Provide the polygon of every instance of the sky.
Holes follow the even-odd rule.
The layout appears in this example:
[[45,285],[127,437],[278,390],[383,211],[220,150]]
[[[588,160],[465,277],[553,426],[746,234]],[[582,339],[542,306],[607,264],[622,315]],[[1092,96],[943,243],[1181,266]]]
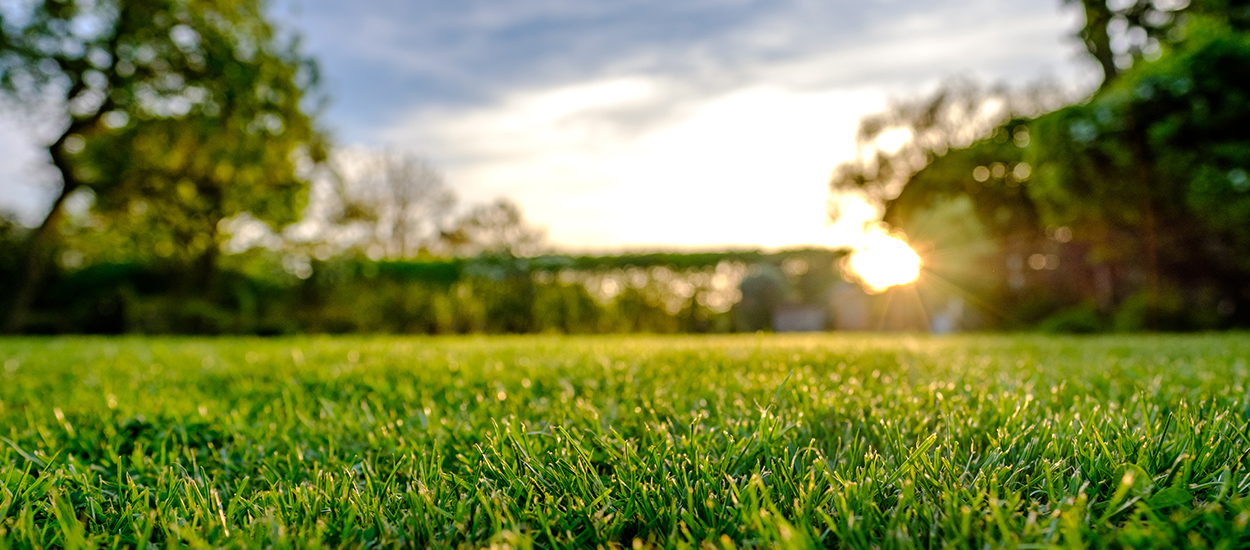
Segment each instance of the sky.
[[[1089,81],[1093,72],[1072,36],[1080,15],[1059,1],[1013,0],[508,0],[362,0],[285,0],[274,5],[275,18],[302,35],[306,51],[320,61],[329,104],[323,122],[340,145],[414,152],[438,167],[465,204],[507,197],[518,203],[530,222],[546,229],[550,244],[565,250],[591,252],[667,249],[772,248],[838,244],[826,212],[827,182],[836,165],[852,156],[858,118],[884,108],[889,100],[914,97],[955,76],[1019,85],[1045,78],[1074,83]],[[37,220],[53,180],[26,121],[10,112],[0,116],[0,205]]]

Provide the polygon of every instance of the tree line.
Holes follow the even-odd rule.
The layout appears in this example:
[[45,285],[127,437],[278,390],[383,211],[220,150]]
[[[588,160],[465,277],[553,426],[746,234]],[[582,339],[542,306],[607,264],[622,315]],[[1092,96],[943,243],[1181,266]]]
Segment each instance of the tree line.
[[[437,170],[417,156],[335,148],[317,118],[325,103],[315,62],[300,52],[298,38],[269,22],[263,0],[46,0],[0,6],[0,94],[32,120],[53,121],[46,152],[60,182],[46,216],[31,229],[0,219],[0,319],[6,332],[220,331],[361,330],[448,332],[474,331],[731,330],[745,326],[721,301],[733,292],[700,287],[720,278],[713,268],[669,265],[663,284],[610,256],[595,266],[550,270],[517,267],[545,251],[542,232],[528,225],[518,207],[507,201],[462,207]],[[1036,86],[1023,91],[959,81],[861,122],[858,158],[837,168],[833,193],[861,192],[885,204],[887,221],[908,233],[927,260],[922,301],[941,305],[946,294],[966,299],[977,326],[1069,330],[1218,328],[1250,325],[1250,144],[1245,138],[1250,116],[1250,3],[1240,0],[1190,2],[1069,0],[1086,18],[1076,35],[1103,76],[1099,89],[1081,99],[1058,87]],[[837,276],[828,272],[820,291],[774,291],[784,285],[778,261],[726,262],[742,283],[751,265],[769,269],[775,301],[819,301]],[[454,282],[411,273],[445,273],[454,264]],[[405,277],[373,278],[402,264]]]

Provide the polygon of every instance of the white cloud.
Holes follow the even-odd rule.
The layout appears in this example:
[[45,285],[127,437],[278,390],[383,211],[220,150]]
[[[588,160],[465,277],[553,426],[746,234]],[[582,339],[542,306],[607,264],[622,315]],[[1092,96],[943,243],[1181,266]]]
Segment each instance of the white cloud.
[[882,94],[866,90],[805,92],[765,86],[751,87],[712,97],[690,98],[680,84],[636,76],[516,94],[493,106],[449,112],[420,111],[388,133],[393,142],[427,152],[446,169],[450,183],[469,199],[481,200],[503,195],[517,199],[531,220],[547,227],[554,243],[585,250],[656,246],[673,247],[759,246],[768,247],[827,243],[826,186],[832,167],[852,151],[853,130],[860,116],[883,107]]
[[[514,91],[489,104],[453,109],[432,107],[414,110],[381,134],[392,143],[427,154],[448,172],[448,181],[469,201],[508,196],[518,201],[531,220],[547,227],[553,243],[582,250],[660,247],[710,248],[724,246],[770,247],[850,244],[879,213],[878,206],[852,201],[843,209],[856,215],[835,227],[827,225],[828,178],[836,164],[851,157],[858,118],[885,107],[888,95],[912,94],[953,75],[970,73],[991,78],[1037,78],[1046,67],[1067,70],[1059,78],[1078,80],[1080,68],[1069,62],[1062,42],[1071,14],[1056,12],[1048,18],[1014,18],[991,5],[985,10],[950,7],[922,16],[905,16],[856,33],[858,40],[839,48],[774,59],[741,58],[736,66],[715,61],[688,75],[645,71]],[[747,42],[783,42],[784,24],[768,20]]]
[[[1078,79],[1082,73],[1069,34],[1079,20],[1079,11],[1023,0],[919,0],[904,2],[750,2],[712,0],[678,3],[644,0],[602,5],[568,0],[485,1],[460,4],[389,2],[353,7],[314,0],[308,10],[309,42],[339,89],[330,122],[354,143],[391,144],[430,157],[447,172],[449,182],[470,202],[508,196],[518,201],[530,219],[549,228],[552,241],[572,248],[774,246],[835,242],[839,229],[826,229],[827,179],[838,162],[849,157],[858,117],[883,107],[888,96],[911,95],[943,78],[962,75],[1020,83],[1049,71],[1064,79]],[[13,167],[39,163],[22,141],[0,127],[0,204],[35,212],[45,200]]]

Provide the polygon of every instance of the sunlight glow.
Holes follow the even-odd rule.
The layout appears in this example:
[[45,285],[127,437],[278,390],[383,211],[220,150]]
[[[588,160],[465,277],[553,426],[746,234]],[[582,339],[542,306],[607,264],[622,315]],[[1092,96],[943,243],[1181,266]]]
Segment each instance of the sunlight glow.
[[773,248],[826,245],[829,168],[854,155],[854,129],[860,117],[885,107],[885,95],[875,90],[806,91],[767,86],[733,89],[705,96],[693,96],[676,82],[654,77],[633,77],[514,92],[497,105],[459,110],[418,110],[386,139],[412,145],[445,170],[447,178],[465,198],[508,196],[521,205],[528,219],[548,229],[549,239],[567,249],[594,252],[624,248],[709,249],[728,247]]
[[857,247],[849,257],[847,265],[851,273],[858,277],[872,292],[881,292],[892,286],[907,284],[918,278],[922,261],[920,257],[900,238],[881,232],[871,232],[865,236],[861,246]]

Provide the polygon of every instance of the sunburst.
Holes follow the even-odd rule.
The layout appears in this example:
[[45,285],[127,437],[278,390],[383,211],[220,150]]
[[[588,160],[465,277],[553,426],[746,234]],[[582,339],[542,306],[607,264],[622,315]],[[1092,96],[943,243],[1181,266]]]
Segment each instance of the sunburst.
[[910,283],[918,279],[923,262],[917,253],[903,239],[884,233],[872,233],[865,236],[862,243],[849,256],[847,266],[852,274],[859,278],[871,292],[880,293],[891,287]]

